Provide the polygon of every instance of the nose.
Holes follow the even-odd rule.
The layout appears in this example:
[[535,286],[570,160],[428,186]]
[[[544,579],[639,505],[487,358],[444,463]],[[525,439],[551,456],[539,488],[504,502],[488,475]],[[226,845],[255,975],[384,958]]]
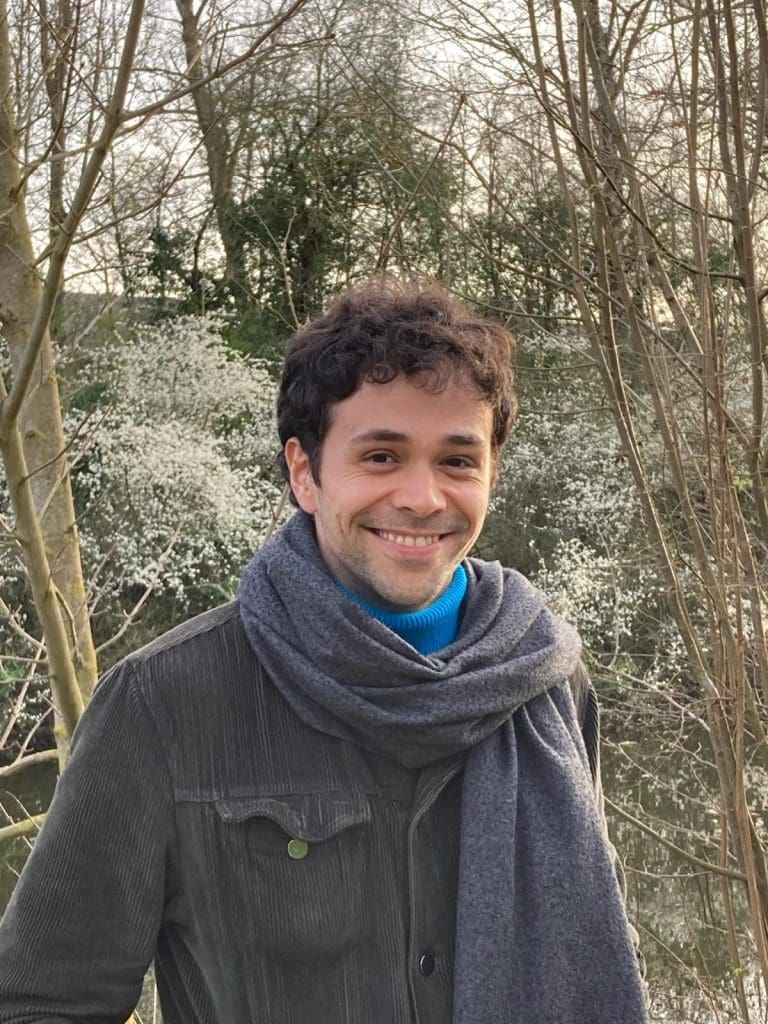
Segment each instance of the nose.
[[397,509],[409,511],[420,518],[425,518],[434,513],[445,510],[447,506],[446,498],[433,467],[415,464],[403,469],[398,475],[397,486],[391,496],[392,502]]

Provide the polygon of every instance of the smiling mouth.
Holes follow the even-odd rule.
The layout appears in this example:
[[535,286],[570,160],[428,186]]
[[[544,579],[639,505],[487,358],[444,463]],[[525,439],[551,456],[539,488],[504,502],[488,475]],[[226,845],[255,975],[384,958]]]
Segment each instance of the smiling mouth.
[[437,543],[441,538],[442,534],[424,535],[405,535],[387,531],[374,529],[373,531],[378,536],[385,540],[405,546],[418,548],[419,547],[426,547]]

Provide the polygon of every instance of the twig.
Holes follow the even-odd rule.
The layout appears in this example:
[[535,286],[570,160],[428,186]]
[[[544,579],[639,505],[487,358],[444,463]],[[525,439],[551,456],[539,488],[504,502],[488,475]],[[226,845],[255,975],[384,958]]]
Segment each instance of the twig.
[[606,805],[618,815],[672,851],[679,855],[688,862],[706,871],[739,881],[747,882],[746,875],[738,871],[717,865],[696,856],[683,849],[670,841],[646,824],[619,806],[607,797],[605,797]]
[[20,773],[31,767],[38,765],[56,761],[58,760],[58,751],[54,749],[38,752],[19,758],[10,765],[6,766],[0,767],[0,778],[5,779]]
[[23,684],[14,702],[12,710],[7,723],[0,740],[0,750],[4,749],[7,740],[18,719],[24,706],[26,695],[33,678],[42,658],[43,648],[41,644],[28,670]]
[[0,828],[0,841],[8,840],[22,837],[37,832],[40,828],[45,817],[45,813],[42,813]]
[[127,615],[116,633],[95,649],[97,656],[107,649],[120,639],[128,629],[157,586],[161,569],[171,552],[180,534],[183,524],[181,522],[174,532],[169,543],[157,559],[155,571],[141,596]]
[[26,631],[4,600],[0,596],[0,612],[13,632],[31,646],[36,651],[35,657],[37,657],[37,652],[44,647],[44,643],[38,640]]
[[459,115],[466,100],[466,95],[461,93],[453,115],[443,138],[436,149],[397,215],[388,236],[382,245],[377,263],[377,269],[385,266],[388,258],[392,243],[401,226],[403,221],[415,198],[433,167],[442,154],[449,141]]
[[144,119],[176,100],[193,92],[197,89],[225,76],[252,57],[259,48],[280,28],[295,16],[307,2],[307,0],[296,0],[293,4],[266,29],[244,52],[211,73],[189,84],[172,91],[159,100],[140,108],[126,111],[121,119],[125,122],[137,119]]
[[274,511],[266,534],[262,543],[266,543],[273,535],[286,504],[290,490],[289,484],[285,483],[278,503]]
[[51,250],[49,265],[40,301],[9,393],[0,404],[0,430],[8,431],[16,422],[31,381],[38,358],[47,334],[54,305],[60,292],[64,266],[76,229],[87,208],[115,134],[123,118],[123,108],[133,64],[144,8],[144,0],[133,0],[113,93],[109,102],[102,130],[84,170],[68,213],[60,227]]
[[20,748],[18,757],[21,759],[28,746],[35,734],[47,717],[49,717],[53,711],[53,707],[51,704],[32,727],[27,735]]

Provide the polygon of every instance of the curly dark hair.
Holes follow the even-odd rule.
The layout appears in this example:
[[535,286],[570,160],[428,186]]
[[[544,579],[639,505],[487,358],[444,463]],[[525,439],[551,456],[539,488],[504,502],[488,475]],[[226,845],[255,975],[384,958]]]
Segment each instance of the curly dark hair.
[[[503,326],[475,316],[437,284],[378,277],[337,297],[325,313],[299,329],[288,342],[277,403],[278,432],[283,449],[287,440],[296,436],[308,457],[314,479],[319,483],[321,445],[331,422],[333,405],[352,395],[365,382],[384,385],[400,375],[415,379],[417,385],[439,394],[458,377],[466,381],[493,409],[492,453],[497,456],[507,438],[518,412],[512,363],[516,340]],[[278,457],[284,479],[290,479],[283,453]]]

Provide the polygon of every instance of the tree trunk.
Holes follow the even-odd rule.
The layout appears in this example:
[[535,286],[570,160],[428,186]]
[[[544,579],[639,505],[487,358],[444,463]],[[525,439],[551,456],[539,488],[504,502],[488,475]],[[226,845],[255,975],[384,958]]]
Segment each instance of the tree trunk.
[[201,84],[207,72],[203,43],[199,33],[198,16],[194,12],[192,0],[176,0],[182,26],[182,34],[187,64],[186,76],[191,85],[197,84],[193,96],[198,122],[202,135],[217,226],[225,254],[225,283],[239,308],[245,307],[252,299],[246,266],[242,234],[239,228],[233,193],[234,158],[226,122],[226,114],[209,84]]
[[[17,424],[4,425],[2,441],[4,458],[9,457],[10,432],[19,429],[23,449],[24,471],[28,479],[50,577],[63,616],[68,648],[82,701],[87,700],[97,679],[96,657],[90,627],[70,479],[66,455],[58,386],[54,368],[50,332],[46,332],[31,384]],[[0,0],[0,225],[0,325],[10,353],[12,374],[18,371],[34,316],[41,303],[42,285],[38,275],[25,208],[25,196],[18,163],[17,134],[12,111],[9,44],[5,0]],[[17,531],[26,537],[34,525],[17,521]],[[20,465],[16,459],[17,470],[9,474],[9,486]],[[54,694],[54,703],[60,703],[60,695]],[[16,486],[22,486],[27,482],[19,479]],[[48,650],[49,666],[53,654]]]

